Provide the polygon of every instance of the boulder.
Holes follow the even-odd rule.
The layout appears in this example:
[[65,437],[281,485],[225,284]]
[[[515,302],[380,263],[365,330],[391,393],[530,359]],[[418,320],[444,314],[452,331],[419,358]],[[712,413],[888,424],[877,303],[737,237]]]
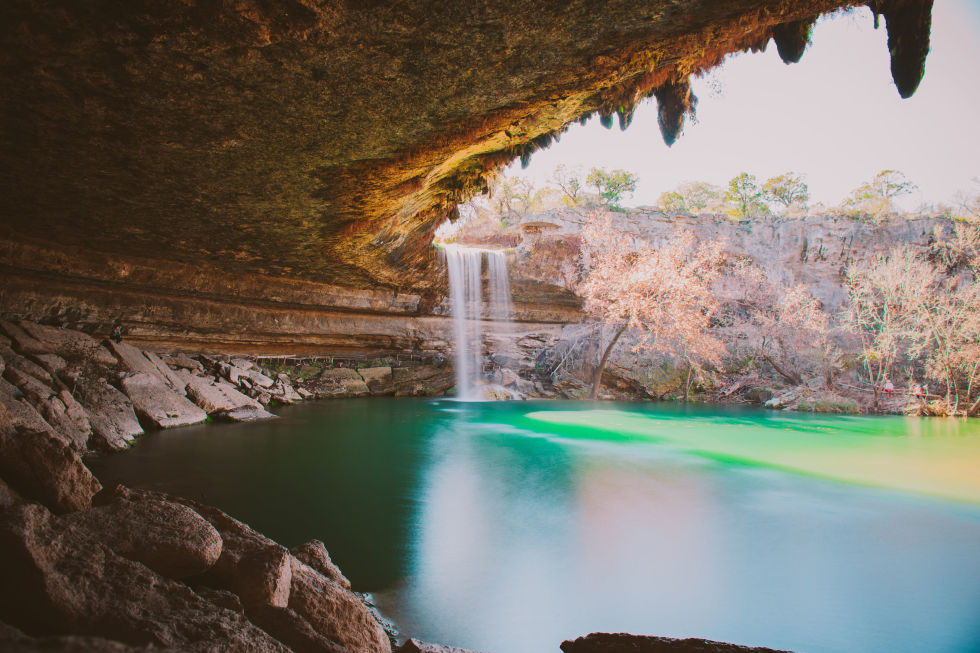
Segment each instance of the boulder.
[[272,413],[259,406],[248,405],[214,413],[214,418],[221,421],[234,422],[247,422],[277,417]]
[[290,556],[292,567],[292,576],[288,607],[304,618],[320,634],[339,643],[353,653],[390,653],[391,646],[385,631],[355,594],[294,557]]
[[218,531],[223,543],[221,554],[213,566],[201,578],[202,582],[213,587],[230,591],[238,595],[247,610],[259,606],[269,605],[282,608],[287,606],[290,592],[291,573],[290,556],[285,548],[217,509],[199,504],[190,500],[157,493],[128,489],[126,496],[136,501],[152,498],[160,498],[182,504],[192,509],[205,519]]
[[[63,358],[74,360],[84,359],[105,366],[115,366],[118,360],[95,339],[88,335],[76,330],[52,327],[25,321],[17,323],[28,333],[39,341],[46,347]],[[30,352],[34,353],[47,353],[45,352]]]
[[74,528],[36,504],[24,504],[6,509],[0,524],[0,619],[26,631],[41,634],[69,632],[81,636],[102,637],[132,646],[153,646],[191,652],[287,652],[285,647],[237,613],[217,606],[201,597],[184,584],[165,578],[144,565],[121,557],[83,529]]
[[521,380],[517,373],[510,369],[506,368],[501,368],[500,370],[501,384],[505,386],[514,386]]
[[306,382],[306,389],[311,392],[318,398],[326,397],[337,398],[363,397],[370,395],[370,391],[363,379],[356,370],[345,368],[332,368],[323,371],[319,376]]
[[19,494],[14,490],[0,477],[0,509],[20,503],[23,501]]
[[[53,379],[51,375],[45,368],[25,357],[9,351],[7,354],[7,367],[11,369],[16,369],[44,383],[49,385],[53,383]],[[53,354],[40,354],[35,356],[36,358],[45,357],[52,357],[64,361]]]
[[177,353],[166,358],[167,364],[176,369],[184,369],[193,372],[204,373],[204,366],[198,361],[191,358],[186,353]]
[[271,635],[297,653],[350,653],[348,649],[335,641],[319,633],[307,620],[291,609],[268,606],[259,606],[248,610],[247,615],[250,620]]
[[454,647],[427,643],[410,638],[398,649],[397,653],[478,653],[475,651]]
[[185,383],[182,378],[167,366],[158,355],[150,351],[143,351],[143,355],[151,362],[156,369],[166,380],[168,385],[181,394],[185,394]]
[[203,598],[220,607],[231,610],[240,614],[245,614],[245,610],[240,598],[235,594],[226,590],[220,590],[204,586],[195,588],[196,593]]
[[181,579],[204,573],[219,559],[223,542],[216,529],[188,506],[152,497],[136,503],[122,496],[117,496],[105,504],[65,516],[65,523],[86,530],[120,556],[139,562],[168,578]]
[[62,390],[57,395],[45,399],[38,407],[47,422],[60,434],[66,437],[74,449],[81,452],[85,450],[91,433],[91,426],[87,414],[84,409],[67,390]]
[[255,364],[251,361],[247,359],[239,358],[233,358],[228,362],[232,365],[242,370],[246,371],[256,369]]
[[394,389],[392,383],[392,371],[391,367],[372,367],[357,370],[372,394],[378,395],[382,394],[393,393]]
[[44,431],[61,439],[67,443],[67,438],[55,432],[36,409],[26,401],[17,397],[22,395],[19,390],[4,379],[0,379],[0,402],[6,410],[15,427],[33,431]]
[[241,393],[230,384],[225,382],[214,383],[209,377],[202,377],[196,376],[186,371],[182,370],[178,372],[186,388],[187,397],[209,414],[233,409],[245,406],[257,407],[258,403],[254,400]]
[[292,386],[288,379],[284,379],[280,376],[276,383],[270,391],[273,397],[278,401],[284,404],[292,404],[303,400],[303,398]]
[[66,369],[67,365],[66,361],[61,356],[51,353],[53,354],[38,354],[33,357],[40,365],[44,369],[54,376]]
[[51,353],[51,349],[34,337],[28,334],[21,328],[17,325],[4,320],[0,320],[0,328],[9,338],[14,349],[22,354],[40,354]]
[[124,369],[133,373],[142,373],[153,377],[169,388],[173,388],[174,384],[159,368],[156,364],[152,361],[139,349],[124,342],[120,343],[110,342],[109,344],[112,350],[118,357]]
[[320,573],[330,580],[339,584],[346,589],[351,589],[350,581],[346,578],[338,567],[333,563],[323,542],[319,540],[312,540],[308,542],[290,549],[290,553],[296,558]]
[[564,653],[768,653],[790,653],[761,647],[748,647],[708,640],[691,638],[687,639],[678,639],[663,637],[634,635],[623,633],[614,634],[606,633],[593,633],[587,636],[563,642],[560,647]]
[[74,378],[74,385],[77,397],[87,412],[92,431],[89,443],[100,449],[113,451],[126,449],[131,445],[135,438],[144,432],[135,414],[132,402],[122,393],[101,379],[92,379],[77,373]]
[[23,395],[35,405],[41,404],[42,402],[55,394],[54,390],[41,380],[28,373],[12,365],[8,365],[4,373],[5,378],[18,388]]
[[154,647],[133,647],[114,641],[99,637],[69,635],[42,637],[37,638],[28,636],[15,628],[0,622],[0,649],[6,653],[37,653],[41,651],[48,653],[140,653],[144,652],[161,653],[178,653],[173,649],[162,649]]
[[508,389],[498,384],[489,384],[479,388],[482,398],[489,401],[507,401],[522,398],[516,391]]
[[84,509],[91,505],[92,498],[102,487],[73,450],[61,439],[47,431],[31,431],[15,427],[6,409],[0,408],[0,475],[25,498],[37,500],[56,512],[61,513]]
[[160,428],[170,428],[204,422],[208,415],[200,408],[167,387],[157,376],[144,373],[136,373],[125,377],[120,382],[122,389],[132,402],[137,414]]
[[452,368],[447,365],[439,367],[432,365],[422,365],[409,367],[397,367],[392,369],[393,381],[395,388],[395,396],[434,396],[443,394],[455,385],[455,377]]

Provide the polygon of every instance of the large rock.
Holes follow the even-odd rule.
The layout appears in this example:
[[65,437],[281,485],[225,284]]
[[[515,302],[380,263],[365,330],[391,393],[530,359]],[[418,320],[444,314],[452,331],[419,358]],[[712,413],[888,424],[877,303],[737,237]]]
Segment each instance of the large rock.
[[[46,348],[62,357],[74,360],[84,359],[103,366],[113,366],[117,364],[117,359],[96,340],[90,336],[77,330],[57,328],[25,321],[18,322],[20,327],[38,341]],[[30,352],[43,354],[47,352]]]
[[242,406],[228,410],[216,412],[214,415],[215,419],[232,422],[249,422],[264,419],[275,418],[276,416],[260,406],[251,406]]
[[106,504],[65,516],[65,523],[86,530],[120,556],[142,563],[168,578],[181,579],[204,573],[219,559],[223,542],[215,528],[191,508],[174,502],[152,497],[135,503],[122,495],[114,498]]
[[44,382],[32,375],[12,365],[7,367],[4,373],[5,378],[22,392],[33,404],[37,405],[55,394],[55,391]]
[[268,606],[258,606],[248,610],[247,615],[252,622],[256,624],[268,633],[297,653],[349,653],[349,649],[318,632],[307,620],[291,609]]
[[[53,384],[53,379],[50,373],[42,366],[23,356],[17,354],[12,352],[5,352],[7,360],[7,367],[18,370],[37,379],[46,384]],[[35,357],[51,357],[61,359],[53,354],[40,354]]]
[[175,389],[174,383],[161,370],[158,366],[139,349],[125,342],[116,343],[110,341],[109,345],[120,361],[122,366],[129,372],[146,374],[155,378],[168,388]]
[[5,509],[0,520],[0,619],[26,631],[40,635],[71,633],[75,635],[103,637],[133,646],[153,646],[192,652],[287,652],[285,647],[237,613],[212,604],[181,583],[163,577],[144,565],[121,557],[88,533],[54,517],[42,507],[34,504],[25,504]]
[[423,642],[410,638],[398,649],[397,653],[478,653],[478,652],[466,649]]
[[168,385],[180,394],[184,394],[185,388],[185,383],[180,375],[170,369],[156,353],[149,351],[143,351],[143,355],[149,360],[154,367],[166,380]]
[[0,407],[0,475],[24,497],[40,501],[54,511],[61,513],[84,509],[91,505],[92,498],[102,487],[73,450],[62,440],[48,432],[23,430],[15,427],[6,409]]
[[338,567],[333,563],[323,542],[319,540],[312,540],[289,550],[291,554],[300,561],[314,569],[332,581],[339,584],[346,589],[351,589],[350,581],[346,578]]
[[12,347],[22,354],[38,354],[51,353],[50,347],[42,343],[37,339],[29,335],[21,328],[17,325],[4,320],[0,320],[0,329],[9,337]]
[[434,396],[443,394],[455,385],[455,378],[453,370],[448,366],[421,365],[409,367],[397,367],[392,369],[392,373],[396,396]]
[[160,653],[178,653],[173,649],[162,649],[155,647],[133,647],[114,641],[99,637],[67,635],[43,637],[37,638],[28,636],[12,626],[0,622],[0,649],[6,653],[119,653],[141,653],[145,652]]
[[313,393],[318,398],[339,398],[362,397],[370,395],[370,389],[356,370],[347,368],[325,369],[319,376],[306,382],[305,388]]
[[113,451],[127,449],[135,438],[144,432],[135,414],[132,402],[122,393],[101,379],[95,379],[79,374],[74,377],[74,387],[79,400],[86,410],[92,430],[90,441],[97,448]]
[[67,442],[67,438],[56,433],[52,427],[47,423],[39,412],[27,401],[19,398],[23,395],[17,388],[4,379],[0,379],[0,402],[7,411],[14,426],[23,429],[35,431],[45,431]]
[[285,548],[217,509],[186,499],[158,493],[138,490],[119,490],[128,499],[138,502],[156,498],[181,504],[190,508],[205,519],[218,531],[223,543],[221,554],[215,563],[202,578],[202,582],[217,589],[225,589],[238,595],[247,609],[267,605],[280,608],[288,606],[291,578],[290,554]]
[[677,639],[662,637],[633,635],[629,634],[593,633],[587,636],[563,642],[560,647],[564,653],[789,653],[761,647],[748,647],[702,639]]
[[181,370],[178,373],[186,387],[187,397],[209,414],[221,411],[229,410],[243,406],[258,406],[258,402],[240,392],[228,383],[215,383],[208,377],[195,376],[189,372]]
[[120,382],[122,389],[132,402],[137,414],[160,428],[170,428],[204,422],[208,415],[200,408],[167,387],[158,376],[145,373],[136,373],[125,377]]
[[318,633],[340,643],[352,653],[390,653],[391,646],[386,633],[367,608],[356,595],[299,560],[291,556],[292,576],[288,607],[308,621]]
[[85,451],[91,431],[91,426],[86,411],[67,390],[61,390],[57,395],[45,399],[38,407],[47,422],[54,428],[56,432],[66,437],[73,448],[77,451],[81,452]]
[[394,392],[394,388],[392,384],[392,368],[387,366],[382,367],[360,368],[358,372],[370,390],[372,394],[377,395],[389,394]]

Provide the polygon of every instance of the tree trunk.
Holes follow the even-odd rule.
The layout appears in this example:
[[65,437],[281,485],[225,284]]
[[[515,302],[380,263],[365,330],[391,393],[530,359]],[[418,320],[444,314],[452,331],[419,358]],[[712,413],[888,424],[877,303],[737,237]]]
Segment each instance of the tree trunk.
[[684,400],[687,402],[689,398],[689,392],[691,381],[691,377],[693,369],[693,366],[689,365],[685,386]]
[[768,355],[763,355],[764,360],[770,364],[776,372],[782,376],[791,383],[795,385],[799,385],[802,383],[802,379],[798,375],[788,372],[783,369]]
[[607,347],[604,352],[597,367],[594,378],[593,386],[590,399],[597,400],[599,388],[601,384],[601,377],[608,358],[613,348],[626,328],[624,323],[618,330],[612,340]]
[[977,399],[969,409],[966,414],[971,417],[980,417],[980,396]]

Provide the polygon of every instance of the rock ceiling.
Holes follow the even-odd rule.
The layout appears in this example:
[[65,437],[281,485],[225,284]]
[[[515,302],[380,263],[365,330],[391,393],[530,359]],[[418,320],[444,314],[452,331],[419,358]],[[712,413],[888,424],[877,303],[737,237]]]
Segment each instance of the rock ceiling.
[[[595,113],[626,126],[638,101],[655,96],[665,140],[673,142],[691,105],[689,77],[717,64],[730,52],[763,48],[773,38],[785,62],[799,60],[817,16],[854,3],[837,0],[570,0],[403,0],[288,0],[5,0],[0,7],[0,195],[3,235],[99,251],[204,263],[227,270],[362,285],[417,289],[432,281],[431,233],[467,197],[482,190],[500,167],[551,142],[567,125]],[[921,79],[928,42],[932,0],[878,0],[870,6],[886,23],[893,75],[901,96],[910,96]]]

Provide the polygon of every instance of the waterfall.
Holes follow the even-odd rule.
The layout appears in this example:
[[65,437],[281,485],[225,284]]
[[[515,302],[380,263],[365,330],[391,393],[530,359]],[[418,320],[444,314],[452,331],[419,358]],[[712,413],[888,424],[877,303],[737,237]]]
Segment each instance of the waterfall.
[[449,275],[450,311],[452,315],[455,353],[456,394],[460,399],[472,400],[481,398],[477,385],[482,376],[484,307],[482,281],[483,258],[485,253],[488,261],[488,276],[489,318],[504,325],[506,339],[510,321],[513,312],[510,285],[505,256],[502,251],[474,248],[451,244],[442,245]]
[[513,353],[509,350],[514,340],[511,322],[513,315],[513,306],[511,293],[510,282],[505,253],[499,250],[488,250],[487,255],[489,272],[488,276],[490,307],[490,315],[497,325],[498,332],[496,350],[500,352],[506,348],[508,353]]

